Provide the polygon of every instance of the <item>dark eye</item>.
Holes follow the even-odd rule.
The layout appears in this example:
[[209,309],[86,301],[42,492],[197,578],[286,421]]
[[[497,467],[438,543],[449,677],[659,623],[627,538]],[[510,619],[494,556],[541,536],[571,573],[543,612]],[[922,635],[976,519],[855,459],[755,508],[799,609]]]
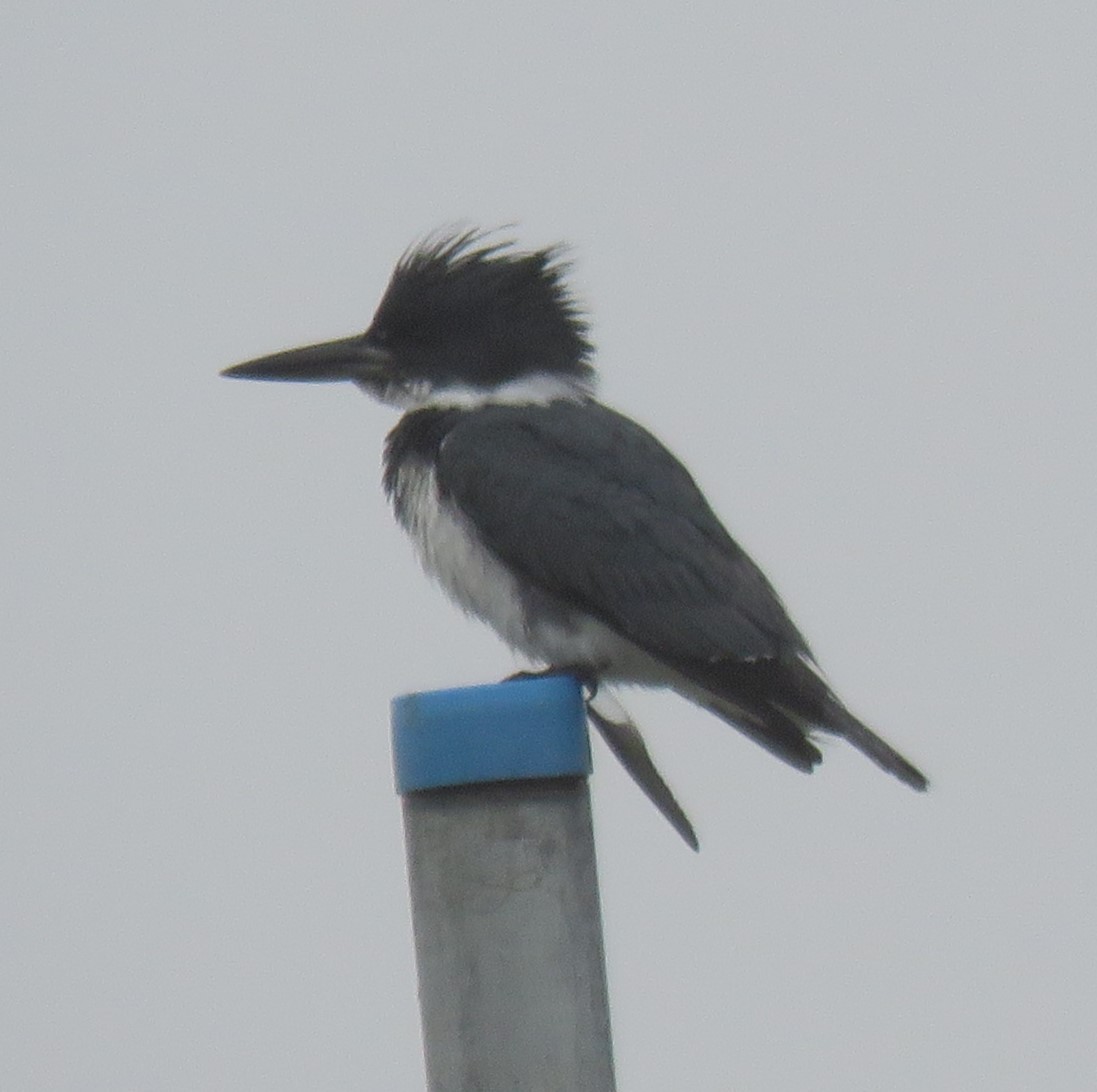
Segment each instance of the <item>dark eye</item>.
[[390,337],[388,330],[383,327],[372,327],[369,332],[369,340],[374,344],[378,346],[384,346],[388,344]]

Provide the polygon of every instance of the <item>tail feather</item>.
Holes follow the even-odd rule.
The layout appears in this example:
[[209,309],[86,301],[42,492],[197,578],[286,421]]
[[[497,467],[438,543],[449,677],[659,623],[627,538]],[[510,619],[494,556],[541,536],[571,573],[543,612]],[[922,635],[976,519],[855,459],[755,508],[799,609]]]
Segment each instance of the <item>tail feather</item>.
[[812,661],[804,654],[793,659],[692,666],[685,684],[676,687],[682,695],[709,710],[797,769],[810,773],[823,757],[808,734],[813,727],[844,738],[888,773],[920,792],[929,786],[925,775],[848,711],[832,691]]
[[629,716],[607,689],[603,686],[585,700],[589,718],[620,762],[636,783],[691,848],[695,851],[699,851],[699,840],[689,819],[655,765],[640,732]]
[[809,773],[822,761],[822,754],[795,719],[774,706],[754,706],[748,710],[743,704],[731,701],[718,694],[690,687],[680,689],[683,695],[727,722],[777,757],[799,770]]
[[820,727],[845,739],[884,770],[918,791],[925,791],[929,784],[927,777],[917,768],[846,709],[839,700],[831,696],[826,703],[825,714]]

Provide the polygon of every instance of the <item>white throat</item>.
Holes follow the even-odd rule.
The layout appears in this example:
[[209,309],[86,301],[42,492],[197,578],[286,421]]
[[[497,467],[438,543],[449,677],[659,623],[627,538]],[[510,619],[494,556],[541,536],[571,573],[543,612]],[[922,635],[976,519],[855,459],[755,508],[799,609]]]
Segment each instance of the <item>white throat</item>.
[[454,408],[472,409],[488,405],[546,405],[560,400],[581,401],[593,394],[593,384],[588,380],[580,377],[542,374],[522,376],[493,388],[483,388],[462,384],[437,387],[425,381],[403,384],[393,384],[381,391],[367,387],[368,393],[386,403],[404,411],[429,408],[440,409]]

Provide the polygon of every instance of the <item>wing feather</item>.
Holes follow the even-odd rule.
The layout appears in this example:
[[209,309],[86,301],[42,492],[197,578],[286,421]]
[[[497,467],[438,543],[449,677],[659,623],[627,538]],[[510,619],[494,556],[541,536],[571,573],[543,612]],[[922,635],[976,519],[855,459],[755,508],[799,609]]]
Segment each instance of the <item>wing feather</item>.
[[470,519],[490,549],[513,570],[566,603],[585,610],[655,656],[679,666],[730,659],[740,663],[806,652],[805,644],[765,577],[722,526],[688,472],[652,435],[631,420],[594,402],[559,401],[545,406],[491,406],[467,415],[449,431],[439,451],[438,486]]

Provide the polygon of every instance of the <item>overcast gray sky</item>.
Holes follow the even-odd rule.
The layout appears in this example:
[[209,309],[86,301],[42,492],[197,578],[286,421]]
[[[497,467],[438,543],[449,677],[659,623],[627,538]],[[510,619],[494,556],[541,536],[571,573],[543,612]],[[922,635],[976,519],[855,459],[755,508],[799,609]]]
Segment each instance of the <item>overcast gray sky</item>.
[[719,722],[675,698],[626,696],[703,839],[700,857],[688,852],[598,745],[593,787],[619,1083],[623,1091],[1089,1089],[1097,1075],[1094,534],[1097,193],[1097,16],[1092,4],[509,4],[11,3],[2,14],[1,435],[0,1088],[7,1090],[416,1090],[423,1080],[399,807],[392,788],[386,707],[394,693],[495,680],[516,666],[509,652],[428,585],[385,507],[378,481],[379,447],[395,417],[350,389],[226,383],[217,370],[244,357],[363,329],[403,247],[441,223],[514,224],[523,244],[572,243],[577,291],[592,311],[605,399],[646,423],[686,459],[733,532],[768,571],[846,700],[934,778],[928,797],[913,794],[837,743],[812,779],[789,770]]

